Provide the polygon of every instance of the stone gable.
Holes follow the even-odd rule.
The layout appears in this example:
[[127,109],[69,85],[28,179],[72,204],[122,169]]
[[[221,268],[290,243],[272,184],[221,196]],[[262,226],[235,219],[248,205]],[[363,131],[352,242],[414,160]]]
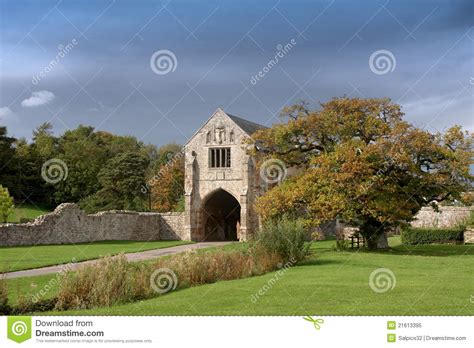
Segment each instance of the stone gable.
[[193,240],[247,240],[258,226],[257,216],[253,210],[253,203],[260,190],[259,179],[252,159],[246,152],[247,145],[246,140],[251,135],[246,131],[252,131],[263,127],[252,122],[227,114],[219,108],[211,117],[194,135],[185,146],[185,161],[186,229],[189,234],[189,238]]

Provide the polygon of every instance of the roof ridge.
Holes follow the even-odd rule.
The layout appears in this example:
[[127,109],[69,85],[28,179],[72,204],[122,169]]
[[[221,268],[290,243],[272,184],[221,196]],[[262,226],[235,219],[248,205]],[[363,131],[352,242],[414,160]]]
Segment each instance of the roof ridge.
[[254,124],[254,125],[266,128],[269,128],[265,126],[255,122],[249,120],[235,115],[230,114],[224,111],[227,115],[228,116],[231,118],[236,118],[246,122]]
[[253,134],[257,130],[268,128],[268,127],[262,125],[245,119],[234,115],[229,114],[220,108],[216,108],[218,109],[209,117],[206,122],[205,121],[186,142],[184,145],[185,146],[198,134],[201,129],[207,125],[210,120],[214,118],[217,114],[221,113],[226,116],[238,127],[245,133],[249,135]]

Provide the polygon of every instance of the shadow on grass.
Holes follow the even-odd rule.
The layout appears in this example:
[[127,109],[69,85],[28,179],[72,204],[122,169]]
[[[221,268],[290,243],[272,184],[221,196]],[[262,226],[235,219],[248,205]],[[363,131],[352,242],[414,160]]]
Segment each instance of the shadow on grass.
[[400,255],[407,255],[430,256],[452,256],[459,255],[457,256],[468,255],[474,255],[474,245],[452,245],[447,244],[443,245],[401,245],[391,248],[391,254]]
[[350,252],[359,252],[376,254],[393,255],[402,255],[425,256],[433,256],[437,257],[452,256],[474,255],[474,245],[454,245],[450,244],[438,245],[409,245],[399,244],[401,245],[393,246],[387,250],[375,250],[361,249],[347,250]]
[[294,267],[312,266],[316,265],[321,266],[319,265],[337,264],[345,262],[343,261],[330,260],[324,259],[315,258],[307,260],[306,260],[299,263],[295,266]]

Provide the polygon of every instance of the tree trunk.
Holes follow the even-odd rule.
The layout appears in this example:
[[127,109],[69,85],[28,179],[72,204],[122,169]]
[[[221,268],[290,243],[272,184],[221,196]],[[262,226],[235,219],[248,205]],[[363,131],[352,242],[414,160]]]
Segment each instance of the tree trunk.
[[366,241],[367,239],[367,245],[370,250],[374,250],[377,249],[378,243],[376,238],[373,238],[376,236],[371,235],[373,236],[367,236]]
[[383,249],[388,248],[388,243],[387,238],[383,224],[376,220],[370,217],[364,223],[360,228],[360,233],[363,235],[367,242],[367,245],[370,250]]
[[377,244],[377,249],[387,249],[389,248],[388,243],[387,234],[386,232],[382,232],[384,233],[380,234]]

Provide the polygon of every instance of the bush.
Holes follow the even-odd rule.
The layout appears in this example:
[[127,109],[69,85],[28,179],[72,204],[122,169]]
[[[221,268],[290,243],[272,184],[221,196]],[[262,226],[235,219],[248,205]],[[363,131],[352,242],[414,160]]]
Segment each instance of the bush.
[[18,304],[11,308],[10,315],[20,315],[29,313],[34,312],[40,312],[49,311],[54,309],[57,300],[53,298],[49,299],[42,299],[35,302],[32,297],[21,295],[18,300]]
[[179,254],[169,258],[162,258],[154,265],[154,269],[166,268],[170,269],[176,274],[179,281],[179,287],[186,287],[215,282],[221,280],[227,280],[244,278],[262,274],[277,269],[282,260],[278,255],[268,253],[259,246],[255,246],[245,250],[233,250],[229,251],[223,250],[206,252],[202,252],[194,250]]
[[276,254],[280,256],[284,263],[291,262],[296,263],[308,257],[310,253],[310,243],[307,242],[307,234],[303,222],[300,220],[292,220],[285,217],[278,220],[266,222],[257,235],[257,241],[267,252]]
[[[159,288],[167,286],[166,282],[174,281],[172,276],[176,277],[177,284],[171,284],[173,289],[182,288],[224,280],[236,279],[258,275],[275,270],[282,264],[282,260],[278,255],[270,253],[258,246],[241,250],[195,251],[190,251],[158,259],[155,263],[129,263],[123,255],[104,258],[99,263],[88,265],[74,272],[65,273],[59,280],[59,290],[55,310],[82,309],[101,307],[107,307],[118,304],[154,297],[160,294],[153,286],[155,285]],[[156,278],[154,273],[158,270],[166,270],[168,278]]]
[[0,187],[0,223],[6,223],[9,215],[14,212],[13,208],[14,209],[13,199],[9,194],[8,188],[4,188],[1,184]]
[[348,241],[350,240],[342,239],[338,239],[337,238],[336,243],[333,248],[333,250],[338,251],[345,251],[349,249],[350,242]]
[[123,254],[115,257],[108,257],[101,259],[98,263],[87,265],[74,272],[70,271],[61,276],[59,280],[59,291],[57,301],[55,308],[58,310],[73,309],[82,309],[109,306],[116,304],[130,302],[134,300],[145,298],[150,294],[149,283],[142,269],[144,265],[136,266],[128,262]]
[[9,315],[11,312],[11,308],[8,303],[8,293],[7,286],[5,278],[3,274],[0,274],[0,315]]
[[401,235],[401,239],[402,243],[407,244],[421,244],[444,243],[459,243],[463,241],[463,228],[449,228],[444,229],[434,228],[407,228],[402,231]]

